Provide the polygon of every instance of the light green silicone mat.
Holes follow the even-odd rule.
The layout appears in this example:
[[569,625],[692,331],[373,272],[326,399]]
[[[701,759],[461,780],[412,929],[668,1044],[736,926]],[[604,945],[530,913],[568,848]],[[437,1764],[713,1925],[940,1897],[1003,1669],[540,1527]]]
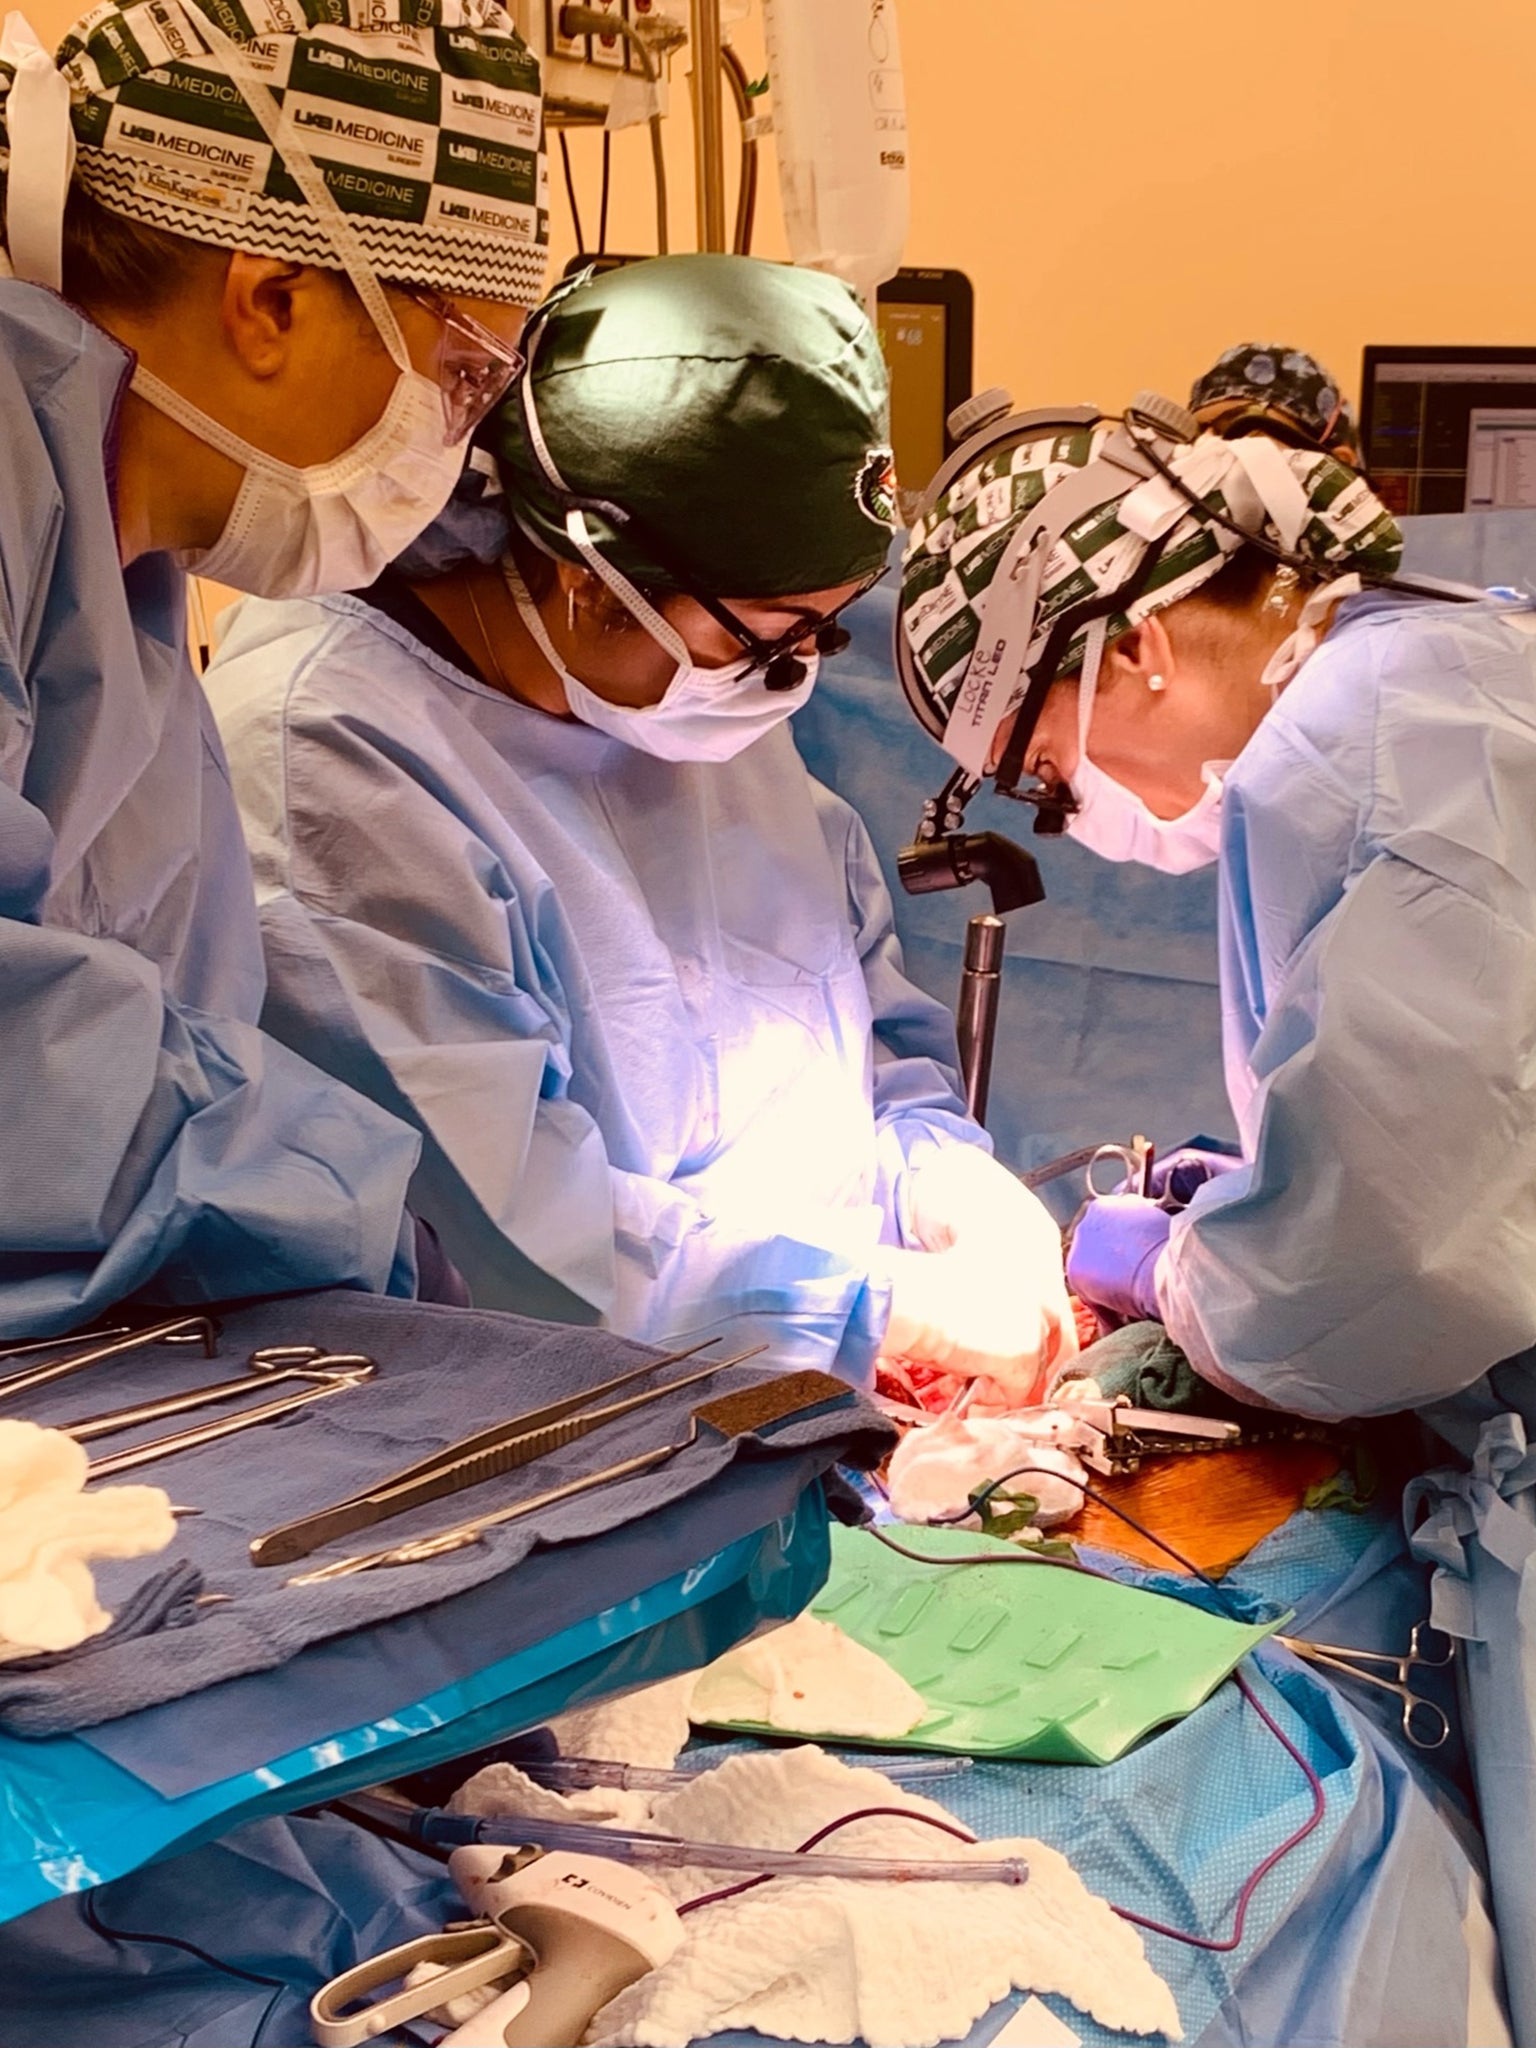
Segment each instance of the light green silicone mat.
[[[1190,1713],[1283,1618],[1251,1626],[1217,1617],[1182,1601],[1051,1565],[930,1565],[902,1558],[864,1530],[833,1527],[831,1576],[811,1609],[893,1666],[926,1701],[929,1711],[913,1731],[889,1742],[861,1746],[1079,1764],[1112,1762],[1147,1732]],[[1003,1541],[953,1529],[904,1527],[891,1531],[905,1546],[938,1557],[1015,1549]],[[828,1729],[825,1741],[847,1740]]]

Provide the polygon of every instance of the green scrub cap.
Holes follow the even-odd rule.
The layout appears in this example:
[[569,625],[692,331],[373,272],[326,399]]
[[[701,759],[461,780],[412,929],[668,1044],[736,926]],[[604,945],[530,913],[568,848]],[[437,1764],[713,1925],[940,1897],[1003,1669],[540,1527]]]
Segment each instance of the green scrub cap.
[[602,559],[644,590],[672,590],[685,579],[715,598],[774,598],[820,590],[871,577],[884,565],[896,519],[886,372],[875,332],[855,294],[828,275],[738,256],[690,255],[649,260],[571,281],[534,313],[525,340],[530,366],[483,434],[499,461],[515,518],[546,551],[573,562],[583,558],[569,531],[567,496],[606,501],[630,516],[630,526],[590,509],[581,515]]
[[[73,26],[53,60],[9,24],[0,48],[0,166],[11,177],[12,234],[23,175],[38,211],[60,210],[72,147],[74,179],[101,205],[134,221],[206,244],[338,268],[335,235],[265,127],[239,74],[247,75],[309,158],[378,277],[526,306],[543,290],[549,226],[539,63],[496,0],[106,0]],[[58,191],[37,190],[45,176]]]

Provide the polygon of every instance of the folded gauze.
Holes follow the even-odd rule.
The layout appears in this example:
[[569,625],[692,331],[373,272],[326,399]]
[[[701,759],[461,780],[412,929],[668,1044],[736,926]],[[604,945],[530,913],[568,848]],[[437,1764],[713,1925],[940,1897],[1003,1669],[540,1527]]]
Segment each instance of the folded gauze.
[[143,1484],[85,1489],[89,1461],[86,1450],[69,1436],[24,1420],[0,1420],[0,1661],[69,1649],[108,1628],[113,1617],[97,1601],[91,1559],[129,1559],[165,1549],[176,1532],[168,1495]]

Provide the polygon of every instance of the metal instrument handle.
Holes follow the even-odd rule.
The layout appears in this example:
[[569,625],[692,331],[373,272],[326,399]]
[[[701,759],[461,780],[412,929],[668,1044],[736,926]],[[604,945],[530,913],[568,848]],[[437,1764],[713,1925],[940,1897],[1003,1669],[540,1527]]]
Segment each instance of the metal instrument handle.
[[0,1380],[0,1403],[114,1357],[155,1344],[176,1342],[194,1334],[202,1343],[205,1358],[216,1355],[218,1327],[213,1318],[205,1314],[183,1315],[146,1328],[133,1330],[89,1347],[84,1351],[38,1365]]
[[155,1439],[91,1462],[86,1479],[94,1480],[183,1453],[278,1418],[308,1404],[365,1383],[377,1372],[376,1362],[360,1354],[330,1354],[326,1361],[333,1369],[315,1383],[298,1392],[241,1413]]

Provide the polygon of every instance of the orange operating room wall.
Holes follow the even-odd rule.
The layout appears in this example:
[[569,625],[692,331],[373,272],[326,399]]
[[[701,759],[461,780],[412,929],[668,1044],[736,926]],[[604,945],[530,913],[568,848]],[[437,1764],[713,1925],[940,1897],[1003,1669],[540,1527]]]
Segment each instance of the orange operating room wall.
[[[1267,0],[899,0],[911,128],[913,219],[908,261],[963,268],[977,286],[979,382],[1007,382],[1022,402],[1122,401],[1144,382],[1176,390],[1227,341],[1254,335],[1300,342],[1321,354],[1353,389],[1366,340],[1536,342],[1530,223],[1536,195],[1536,7],[1528,0]],[[648,150],[642,132],[617,137],[610,247],[654,249]],[[695,225],[686,88],[679,62],[668,139],[674,242],[691,247]],[[589,238],[597,215],[597,137],[578,133],[571,147]],[[758,253],[784,254],[768,150]],[[58,36],[79,9],[69,0],[31,0],[40,33]],[[557,155],[553,168],[557,262],[574,248]],[[741,42],[751,68],[760,69],[760,44],[750,23]]]
[[[913,216],[907,261],[964,269],[977,287],[977,382],[1006,382],[1021,402],[1123,401],[1144,383],[1176,391],[1226,343],[1247,337],[1298,341],[1320,353],[1353,392],[1366,341],[1536,343],[1536,288],[1529,229],[1536,198],[1536,7],[1526,0],[1267,0],[899,0],[910,122]],[[653,248],[646,156],[639,137],[622,137],[616,153],[626,184],[610,233],[610,246]],[[674,233],[692,238],[691,143],[685,117],[670,122]],[[597,201],[595,137],[574,138],[589,235]],[[782,229],[770,194],[758,253],[783,255]],[[556,164],[558,225],[566,213]]]

